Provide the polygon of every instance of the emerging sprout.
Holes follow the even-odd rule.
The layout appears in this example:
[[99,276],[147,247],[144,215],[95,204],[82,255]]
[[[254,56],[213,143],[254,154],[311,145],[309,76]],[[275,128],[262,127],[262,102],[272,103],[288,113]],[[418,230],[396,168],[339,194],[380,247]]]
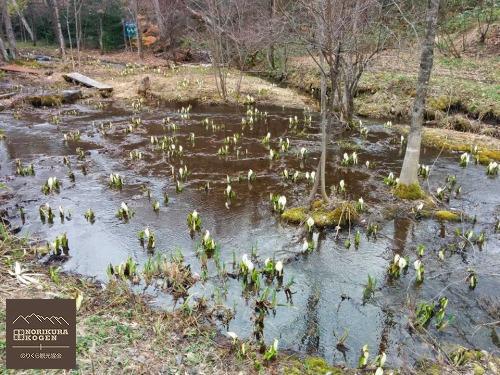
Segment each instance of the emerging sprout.
[[418,258],[414,263],[414,267],[416,271],[416,279],[417,283],[419,283],[423,282],[424,272],[424,268],[422,263]]
[[181,193],[183,191],[183,187],[182,183],[178,180],[176,182],[176,191],[177,193]]
[[313,218],[311,217],[309,217],[306,222],[306,224],[308,232],[312,232],[312,231],[314,228],[315,223]]
[[250,181],[254,181],[256,178],[256,174],[251,168],[248,172],[247,177],[249,182]]
[[384,183],[389,186],[395,186],[399,183],[399,179],[394,177],[394,176],[393,172],[390,172],[388,176],[384,178]]
[[92,224],[95,222],[95,215],[92,209],[90,208],[85,212],[84,216],[86,220]]
[[142,158],[142,152],[138,150],[134,150],[130,152],[130,159],[133,160],[141,160]]
[[251,261],[246,253],[242,255],[242,259],[240,263],[240,273],[246,276],[251,273],[252,273],[254,269],[254,265],[252,261]]
[[469,288],[472,290],[476,288],[477,284],[477,277],[475,271],[472,269],[468,269],[468,275],[466,280],[467,280],[469,284]]
[[362,348],[360,357],[358,361],[358,368],[362,369],[366,367],[368,363],[369,353],[368,349],[368,345],[364,345]]
[[194,212],[188,214],[187,219],[187,224],[190,230],[194,232],[195,231],[199,231],[201,228],[202,222],[200,217],[196,210],[192,211]]
[[285,152],[289,150],[290,144],[289,138],[286,138],[284,141],[281,137],[279,140],[279,145],[281,152]]
[[277,275],[280,279],[283,275],[283,263],[282,261],[278,261],[277,263],[276,261],[275,268],[274,266]]
[[62,234],[58,235],[52,244],[51,244],[53,252],[54,255],[59,256],[63,255],[68,256],[69,254],[69,243],[65,232]]
[[274,211],[277,212],[281,213],[285,210],[286,204],[287,201],[285,196],[277,194],[272,194],[271,192],[270,197],[271,204],[272,206]]
[[419,257],[423,257],[424,255],[425,249],[425,245],[421,244],[420,243],[417,247],[416,252],[417,250],[417,254]]
[[374,223],[369,223],[367,229],[367,236],[368,238],[372,237],[376,238],[379,228],[378,224]]
[[316,172],[314,171],[310,172],[306,172],[305,175],[306,180],[310,183],[314,183],[315,180]]
[[361,124],[363,123],[360,121],[360,135],[364,137],[367,137],[369,130],[368,128]]
[[34,176],[35,174],[34,166],[35,165],[31,164],[28,166],[24,166],[20,160],[16,160],[16,174],[20,176]]
[[393,261],[389,267],[389,268],[388,272],[390,277],[395,278],[399,278],[402,271],[406,270],[408,266],[408,261],[406,258],[402,257],[398,254],[396,254]]
[[499,164],[496,162],[490,162],[486,170],[487,175],[492,176],[494,176],[498,175],[499,168]]
[[62,223],[65,219],[70,220],[71,220],[71,212],[72,211],[68,210],[66,215],[64,208],[61,206],[60,205],[58,209],[59,211],[59,215]]
[[418,174],[424,178],[425,179],[427,179],[429,176],[430,171],[430,167],[422,164],[423,165],[419,165]]
[[183,166],[185,167],[180,167],[178,172],[179,178],[179,180],[184,181],[185,181],[188,175],[188,171],[187,166]]
[[158,213],[160,210],[160,205],[159,201],[155,200],[152,203],[152,207],[154,212]]
[[470,154],[466,152],[460,156],[460,160],[459,165],[464,168],[469,164],[470,160]]
[[339,192],[344,192],[346,191],[345,186],[345,182],[344,180],[340,180],[339,185]]
[[270,132],[268,132],[265,137],[264,136],[261,142],[266,145],[269,144],[271,136]]
[[55,177],[49,177],[45,184],[42,187],[42,192],[46,195],[47,195],[54,192],[59,193],[61,185],[60,181]]
[[441,187],[438,187],[436,190],[436,196],[439,200],[443,200],[445,196],[445,189]]
[[375,293],[376,285],[376,279],[369,275],[368,274],[368,279],[363,292],[363,301],[364,303],[370,299],[372,298]]
[[120,175],[116,173],[111,173],[109,177],[109,186],[112,188],[118,189],[122,189],[123,185],[123,181]]
[[307,155],[307,149],[304,147],[303,146],[300,150],[300,155],[301,159],[305,159]]
[[228,337],[230,337],[233,341],[233,345],[235,345],[237,340],[238,340],[238,337],[236,333],[229,331],[226,333]]
[[269,152],[269,156],[271,160],[275,160],[279,158],[279,152],[275,151],[274,149],[270,148]]
[[225,189],[224,193],[227,198],[231,200],[231,199],[235,198],[236,194],[235,193],[232,189],[231,185],[228,184]]
[[264,354],[264,357],[263,355],[264,360],[269,361],[275,359],[278,353],[278,340],[276,339],[274,339],[273,343],[267,350]]
[[138,233],[138,238],[141,244],[141,246],[143,246],[147,243],[147,250],[149,251],[153,251],[155,247],[155,236],[153,232],[146,227],[146,228]]
[[354,152],[350,155],[347,154],[349,153],[344,153],[343,158],[342,162],[341,160],[341,165],[346,166],[353,165],[357,165],[358,163],[358,157],[356,152]]
[[204,250],[208,253],[210,254],[214,252],[215,251],[217,246],[215,240],[210,236],[210,232],[207,230],[206,230],[201,242]]
[[442,261],[446,258],[445,257],[444,249],[440,249],[438,253],[438,256],[441,261]]
[[130,280],[135,284],[139,282],[139,277],[137,273],[137,263],[129,256],[126,261],[121,263],[117,266],[109,265],[107,269],[107,273],[109,278],[114,277],[120,278],[123,280]]
[[116,215],[118,218],[126,222],[132,217],[134,216],[134,212],[133,211],[129,209],[128,205],[124,202],[122,202],[120,207]]
[[364,201],[362,197],[360,197],[356,203],[356,211],[360,212],[364,211]]
[[63,135],[64,141],[79,141],[80,139],[80,131],[78,130],[74,131],[71,131]]
[[359,230],[357,230],[355,234],[354,241],[356,250],[359,246],[361,241],[361,234]]
[[386,361],[386,356],[385,352],[382,352],[381,354],[377,356],[375,360],[375,364],[377,367],[376,372],[375,370],[375,375],[383,375],[384,373],[383,367]]
[[305,252],[309,252],[313,251],[315,247],[315,244],[314,240],[312,240],[304,239],[303,246],[302,245],[302,250]]
[[53,224],[54,214],[48,202],[46,204],[39,207],[39,212],[42,223],[48,222],[48,224]]

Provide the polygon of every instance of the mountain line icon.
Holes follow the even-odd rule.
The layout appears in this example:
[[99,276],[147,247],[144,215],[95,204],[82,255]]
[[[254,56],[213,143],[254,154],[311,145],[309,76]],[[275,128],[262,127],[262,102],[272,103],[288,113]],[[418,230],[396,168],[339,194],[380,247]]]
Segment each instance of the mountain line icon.
[[40,322],[49,321],[54,325],[58,324],[61,325],[65,324],[69,326],[69,324],[63,317],[59,316],[60,317],[52,316],[48,317],[40,315],[34,313],[30,313],[32,314],[26,316],[20,315],[14,320],[12,324],[16,323],[16,321],[21,320],[19,319],[24,320],[27,324],[31,324],[32,321],[38,321]]

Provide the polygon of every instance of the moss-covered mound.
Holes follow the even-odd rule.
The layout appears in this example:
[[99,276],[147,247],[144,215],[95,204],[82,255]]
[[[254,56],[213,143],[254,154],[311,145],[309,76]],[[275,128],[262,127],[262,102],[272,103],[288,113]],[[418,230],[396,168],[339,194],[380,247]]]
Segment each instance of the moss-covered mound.
[[434,217],[439,220],[442,221],[453,221],[457,222],[462,220],[461,219],[462,215],[458,212],[454,212],[446,210],[439,210],[434,212]]
[[337,367],[333,367],[328,364],[324,359],[317,357],[309,357],[302,361],[297,360],[292,362],[285,370],[284,373],[292,375],[323,375],[327,374],[336,375],[354,373],[354,371],[345,370]]
[[409,185],[399,184],[398,184],[394,190],[394,195],[402,199],[414,200],[421,199],[425,198],[425,194],[418,183],[417,183]]
[[336,207],[334,208],[325,207],[322,201],[315,201],[312,205],[312,210],[310,210],[306,207],[297,207],[288,209],[283,212],[281,216],[283,220],[287,221],[288,223],[299,224],[305,222],[310,215],[313,218],[316,226],[321,228],[331,226],[342,225],[349,221],[354,222],[358,220],[359,216],[352,202],[344,202]]

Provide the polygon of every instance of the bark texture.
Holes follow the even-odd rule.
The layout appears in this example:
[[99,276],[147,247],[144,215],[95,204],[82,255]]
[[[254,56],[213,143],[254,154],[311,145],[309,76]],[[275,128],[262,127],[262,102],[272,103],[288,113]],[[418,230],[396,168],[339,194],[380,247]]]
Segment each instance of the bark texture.
[[53,12],[53,17],[55,25],[56,35],[58,40],[60,53],[61,57],[64,59],[66,58],[65,43],[59,16],[59,7],[57,1],[58,0],[50,0],[50,4],[52,8]]
[[422,48],[419,72],[417,82],[416,95],[413,107],[410,130],[408,141],[400,177],[400,184],[407,185],[418,183],[418,166],[419,162],[423,120],[429,81],[432,70],[436,29],[440,0],[429,0],[426,27],[426,33]]
[[2,10],[2,15],[3,23],[5,31],[9,45],[9,51],[12,58],[16,59],[17,54],[17,50],[15,36],[12,25],[10,15],[8,11],[7,2],[6,0],[0,0],[0,7]]

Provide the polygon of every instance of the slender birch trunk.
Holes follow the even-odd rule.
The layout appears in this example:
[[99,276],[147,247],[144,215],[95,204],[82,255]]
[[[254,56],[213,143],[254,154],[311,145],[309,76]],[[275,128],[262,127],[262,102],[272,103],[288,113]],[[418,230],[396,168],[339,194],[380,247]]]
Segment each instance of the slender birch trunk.
[[11,0],[11,2],[15,9],[25,29],[29,35],[33,45],[36,45],[36,40],[33,32],[22,12],[18,5],[16,0]]
[[420,152],[422,127],[429,81],[432,69],[436,29],[440,0],[429,0],[427,19],[426,33],[422,48],[421,56],[420,67],[417,83],[416,95],[413,107],[410,131],[406,151],[400,176],[400,184],[407,185],[418,184],[418,168]]
[[50,0],[50,2],[53,12],[53,18],[55,25],[56,35],[58,40],[60,52],[62,59],[66,59],[66,55],[64,37],[62,31],[62,29],[59,17],[59,7],[57,1],[58,0]]

